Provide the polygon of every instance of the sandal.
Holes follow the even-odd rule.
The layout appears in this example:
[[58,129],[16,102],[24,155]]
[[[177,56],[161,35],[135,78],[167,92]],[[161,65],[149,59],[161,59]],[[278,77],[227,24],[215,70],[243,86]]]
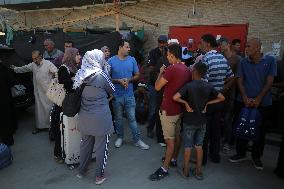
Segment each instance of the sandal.
[[191,172],[197,180],[203,180],[204,178],[203,174],[201,171],[198,175],[196,172],[196,169],[191,169]]
[[184,174],[184,168],[177,168],[177,171],[180,176],[184,179],[186,179],[186,180],[190,178],[190,175],[189,174],[187,175]]

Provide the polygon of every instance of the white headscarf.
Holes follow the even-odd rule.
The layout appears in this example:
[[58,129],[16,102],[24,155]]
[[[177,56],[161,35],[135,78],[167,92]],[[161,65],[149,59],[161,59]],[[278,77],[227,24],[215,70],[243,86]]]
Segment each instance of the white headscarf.
[[73,88],[74,89],[78,88],[83,82],[85,78],[86,78],[92,74],[96,73],[100,73],[108,82],[113,89],[114,91],[114,86],[109,78],[107,71],[108,71],[106,68],[108,64],[106,63],[105,59],[104,54],[101,50],[95,49],[94,50],[86,52],[82,60],[82,62],[81,69],[76,73],[74,81]]

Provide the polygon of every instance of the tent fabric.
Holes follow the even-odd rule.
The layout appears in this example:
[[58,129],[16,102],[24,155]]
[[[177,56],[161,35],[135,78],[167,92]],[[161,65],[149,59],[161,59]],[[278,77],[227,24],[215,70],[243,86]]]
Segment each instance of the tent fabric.
[[[78,33],[74,34],[70,33],[65,33],[61,31],[58,31],[54,33],[47,33],[45,32],[33,34],[32,32],[26,32],[17,34],[14,38],[12,45],[19,57],[20,57],[27,63],[31,61],[31,52],[34,50],[40,50],[40,52],[44,52],[43,41],[48,38],[51,39],[55,42],[55,47],[64,52],[64,42],[68,40],[74,41],[75,47],[79,49],[83,56],[86,51],[94,49],[99,49],[105,45],[109,47],[112,55],[116,54],[119,41],[121,38],[121,34],[117,32],[100,34],[90,34]],[[4,44],[5,38],[0,38],[0,43]],[[35,40],[31,43],[29,42],[32,36]]]

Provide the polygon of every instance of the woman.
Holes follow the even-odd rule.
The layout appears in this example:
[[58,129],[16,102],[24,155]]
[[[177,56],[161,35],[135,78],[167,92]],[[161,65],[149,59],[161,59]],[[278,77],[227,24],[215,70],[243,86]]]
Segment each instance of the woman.
[[96,50],[89,51],[84,55],[81,68],[75,76],[74,89],[81,86],[84,81],[86,85],[82,93],[82,98],[80,110],[78,116],[78,130],[82,133],[82,138],[80,146],[80,161],[79,172],[77,175],[78,178],[82,178],[86,171],[87,166],[91,158],[94,146],[95,144],[96,158],[96,184],[101,184],[105,181],[104,170],[105,169],[108,152],[109,135],[113,132],[112,118],[108,103],[108,94],[110,94],[114,91],[114,87],[106,72],[106,67],[104,54],[101,50],[95,49]]
[[[60,84],[64,84],[64,88],[67,94],[71,89],[72,91],[73,82],[72,77],[73,79],[75,75],[78,69],[77,69],[81,59],[78,49],[74,48],[67,48],[65,52],[62,62],[62,64],[59,69],[58,72],[58,81]],[[52,110],[51,117],[51,127],[52,129],[53,127],[55,144],[54,149],[54,156],[55,160],[59,163],[63,163],[64,162],[62,158],[61,140],[60,125],[60,113],[62,112],[62,108],[60,106],[54,105]]]

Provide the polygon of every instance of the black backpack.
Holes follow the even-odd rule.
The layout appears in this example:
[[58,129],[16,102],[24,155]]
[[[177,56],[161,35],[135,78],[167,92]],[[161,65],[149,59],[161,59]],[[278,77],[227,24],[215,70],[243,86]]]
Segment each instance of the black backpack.
[[[66,94],[64,99],[62,103],[62,108],[63,114],[69,117],[73,117],[79,112],[81,104],[81,99],[82,93],[87,83],[83,82],[83,84],[79,87],[74,90],[71,91]],[[92,74],[86,78],[85,77],[84,81],[94,75],[96,73]]]

